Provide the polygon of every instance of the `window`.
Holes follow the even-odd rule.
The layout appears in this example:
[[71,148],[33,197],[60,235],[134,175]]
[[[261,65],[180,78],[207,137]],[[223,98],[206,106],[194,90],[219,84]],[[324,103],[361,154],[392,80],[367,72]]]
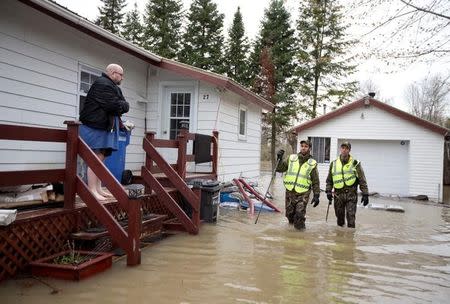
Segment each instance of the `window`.
[[82,66],[80,70],[80,76],[79,97],[79,114],[82,111],[86,97],[87,94],[91,86],[94,82],[101,74],[101,72],[93,69]]
[[239,108],[239,138],[241,139],[245,139],[247,134],[247,109],[243,106],[241,105]]
[[180,124],[182,121],[186,121],[189,123],[190,119],[191,103],[191,93],[171,93],[170,101],[170,139],[176,139],[180,129]]
[[316,161],[319,163],[329,163],[330,161],[330,138],[326,137],[309,137],[308,139],[311,141],[312,145],[311,153]]

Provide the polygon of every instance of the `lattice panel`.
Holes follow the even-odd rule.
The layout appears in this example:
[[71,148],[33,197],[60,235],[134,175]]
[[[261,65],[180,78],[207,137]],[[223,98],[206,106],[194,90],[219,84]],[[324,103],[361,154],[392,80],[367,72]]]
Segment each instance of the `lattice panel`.
[[[168,220],[169,219],[176,217],[170,212],[162,201],[155,195],[153,195],[148,197],[144,198],[142,205],[142,209],[143,215],[151,213],[160,214],[164,214],[168,216]],[[172,198],[173,196],[177,202],[178,198],[176,194],[171,194]]]
[[[70,238],[71,233],[81,229],[101,226],[98,220],[86,206],[85,208],[62,212],[33,218],[26,221],[14,223],[6,227],[0,227],[0,281],[13,276],[27,268],[29,262],[57,253],[66,249],[66,243]],[[142,216],[150,214],[164,214],[168,216],[167,220],[175,217],[165,206],[156,195],[153,195],[142,200]],[[127,214],[120,206],[118,202],[112,202],[105,205],[106,207],[117,220],[121,221],[127,219]],[[153,222],[147,228],[147,232],[156,231],[160,229],[161,222]],[[175,200],[179,201],[178,193],[171,193]]]
[[[92,212],[87,208],[79,210],[79,229],[83,229],[95,227],[98,227],[102,225]],[[113,216],[119,221],[125,220],[127,218],[127,214],[125,210],[120,207],[119,203],[115,202],[112,202],[104,205]]]
[[8,277],[13,276],[18,272],[24,270],[30,262],[59,252],[63,250],[70,235],[76,228],[76,218],[74,213],[59,213],[53,215],[37,218],[30,221],[15,223],[9,226],[0,228],[0,281]]

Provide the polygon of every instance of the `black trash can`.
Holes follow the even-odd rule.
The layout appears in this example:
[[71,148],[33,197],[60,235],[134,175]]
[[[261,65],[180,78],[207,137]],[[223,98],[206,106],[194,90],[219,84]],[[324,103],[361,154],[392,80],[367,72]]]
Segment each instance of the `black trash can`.
[[201,190],[200,216],[201,220],[212,223],[217,221],[219,214],[219,203],[220,191],[221,187],[219,181],[203,181],[200,188]]

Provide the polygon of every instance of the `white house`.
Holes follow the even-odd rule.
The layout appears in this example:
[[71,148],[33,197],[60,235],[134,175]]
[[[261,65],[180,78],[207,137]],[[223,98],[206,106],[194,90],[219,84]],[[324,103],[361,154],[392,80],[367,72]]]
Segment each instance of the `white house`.
[[427,195],[430,199],[441,201],[443,192],[444,150],[446,138],[449,134],[447,129],[416,117],[372,98],[366,97],[295,127],[299,140],[303,138],[311,138],[313,145],[312,154],[318,162],[318,167],[322,189],[324,190],[330,162],[338,157],[340,144],[346,139],[352,144],[351,154],[361,162],[368,182],[369,191],[387,195],[411,196],[420,195]]
[[[126,77],[121,86],[131,109],[124,118],[133,121],[137,127],[133,131],[130,144],[127,149],[126,168],[139,171],[144,159],[142,140],[145,131],[156,131],[156,138],[174,138],[180,120],[190,120],[190,132],[208,134],[215,130],[219,131],[219,162],[218,167],[220,179],[228,180],[241,174],[255,178],[259,177],[260,163],[261,120],[262,111],[272,111],[273,105],[225,76],[212,73],[160,57],[134,45],[106,31],[87,20],[50,1],[42,0],[3,0],[0,4],[0,123],[59,128],[65,128],[64,121],[76,119],[90,85],[109,63],[118,63],[124,67]],[[39,144],[27,142],[0,141],[0,171],[63,168],[65,160],[63,144]],[[169,159],[170,153],[163,151]]]

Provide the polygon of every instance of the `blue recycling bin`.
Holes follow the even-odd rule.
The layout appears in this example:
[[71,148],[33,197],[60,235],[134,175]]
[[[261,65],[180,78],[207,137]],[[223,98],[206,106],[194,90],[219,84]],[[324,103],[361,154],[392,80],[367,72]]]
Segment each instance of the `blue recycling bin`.
[[113,151],[111,155],[105,159],[105,164],[106,166],[116,179],[121,182],[123,172],[125,168],[126,148],[130,142],[130,138],[131,132],[127,131],[119,131],[118,147],[118,151]]

